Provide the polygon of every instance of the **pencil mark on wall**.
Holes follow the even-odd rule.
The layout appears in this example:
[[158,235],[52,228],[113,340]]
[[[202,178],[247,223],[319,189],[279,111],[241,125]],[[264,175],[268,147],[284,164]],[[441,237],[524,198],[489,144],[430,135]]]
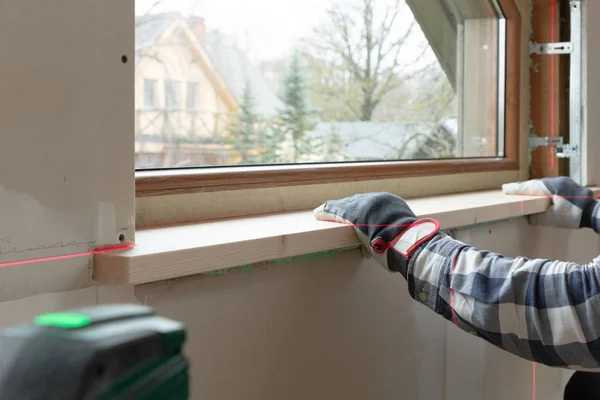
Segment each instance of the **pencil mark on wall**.
[[73,241],[67,242],[61,242],[50,244],[43,244],[39,246],[32,247],[20,249],[15,246],[9,247],[5,245],[11,245],[10,238],[6,237],[4,238],[0,238],[0,255],[13,254],[17,254],[41,250],[53,249],[71,247],[85,247],[89,250],[93,249],[94,241],[84,242]]

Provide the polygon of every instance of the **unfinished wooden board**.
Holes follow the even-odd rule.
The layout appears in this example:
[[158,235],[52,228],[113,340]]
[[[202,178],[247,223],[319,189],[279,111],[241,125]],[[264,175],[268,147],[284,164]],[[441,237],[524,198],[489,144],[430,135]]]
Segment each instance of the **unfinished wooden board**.
[[[95,255],[94,280],[104,284],[141,284],[266,261],[344,248],[359,245],[352,226],[315,220],[310,210],[283,214],[253,217],[151,229],[138,231],[135,249],[103,253]],[[545,211],[551,202],[548,198],[537,196],[508,196],[499,191],[487,191],[473,193],[408,200],[409,205],[419,217],[436,218],[444,229],[481,223],[528,215]]]
[[[27,0],[0,1],[0,76],[0,158],[0,265],[10,262],[84,253],[93,248],[119,243],[119,234],[125,235],[125,241],[134,241],[134,88],[134,0],[61,0],[49,1]],[[82,271],[87,271],[90,257],[82,257],[62,263],[71,267],[74,275],[66,278],[64,273],[45,279],[35,279],[34,272],[28,271],[25,281],[10,280],[15,292],[21,284],[29,293],[67,289],[64,282],[78,283],[72,289],[91,279],[80,280]],[[39,270],[41,275],[55,267],[50,263],[31,264],[27,270]],[[2,267],[13,270],[24,266]]]

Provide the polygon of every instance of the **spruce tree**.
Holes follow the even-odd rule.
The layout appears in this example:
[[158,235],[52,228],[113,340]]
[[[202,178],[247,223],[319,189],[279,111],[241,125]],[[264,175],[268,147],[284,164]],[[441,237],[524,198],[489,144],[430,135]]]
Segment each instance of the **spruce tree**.
[[284,161],[282,145],[285,140],[284,134],[279,127],[277,121],[268,121],[264,126],[260,133],[259,137],[260,159],[260,164],[272,164]]
[[255,112],[255,98],[247,81],[242,96],[240,103],[240,111],[237,116],[237,120],[233,127],[229,129],[230,135],[229,142],[232,146],[239,154],[241,158],[240,164],[254,164],[258,162],[258,148],[260,137],[260,132],[262,124],[261,117]]
[[340,134],[340,128],[334,124],[330,124],[330,134],[326,136],[321,145],[322,158],[324,162],[347,161],[350,161],[345,158],[344,149],[346,143]]
[[283,89],[282,100],[284,104],[283,108],[279,110],[278,115],[279,125],[278,129],[291,141],[292,149],[290,161],[296,163],[304,158],[314,152],[311,138],[307,137],[307,133],[313,130],[317,123],[315,116],[316,112],[310,106],[308,100],[308,80],[304,74],[301,57],[296,50],[292,55],[288,70],[283,80]]

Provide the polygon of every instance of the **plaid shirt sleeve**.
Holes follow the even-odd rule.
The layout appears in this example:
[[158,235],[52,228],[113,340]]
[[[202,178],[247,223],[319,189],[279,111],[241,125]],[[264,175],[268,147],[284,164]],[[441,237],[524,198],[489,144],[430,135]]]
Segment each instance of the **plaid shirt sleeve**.
[[584,216],[585,220],[589,220],[590,222],[589,227],[593,229],[596,233],[600,233],[600,202],[596,201],[594,204],[593,208],[591,208],[591,216],[589,217],[585,216],[585,214],[586,210],[584,210]]
[[498,347],[522,358],[550,366],[581,370],[600,370],[600,257],[587,265],[541,259],[509,258],[491,252],[479,250],[440,233],[414,253],[408,265],[407,278],[410,293],[412,297],[453,323],[461,329],[481,338]]

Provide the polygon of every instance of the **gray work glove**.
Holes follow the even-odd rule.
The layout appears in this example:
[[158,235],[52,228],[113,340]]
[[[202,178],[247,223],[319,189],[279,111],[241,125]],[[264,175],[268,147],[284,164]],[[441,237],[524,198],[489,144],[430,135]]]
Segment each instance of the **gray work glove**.
[[419,248],[439,232],[439,224],[433,219],[418,219],[404,200],[397,196],[387,193],[367,193],[337,200],[328,201],[313,211],[314,215],[318,220],[342,223],[352,225],[360,241],[376,261],[390,272],[399,272],[406,278],[407,265],[411,255]]
[[516,195],[542,196],[550,198],[552,203],[548,210],[539,214],[532,215],[528,218],[531,224],[571,229],[590,228],[597,232],[600,228],[598,222],[598,201],[594,198],[592,190],[579,185],[568,177],[556,177],[505,184],[501,187],[505,194]]

